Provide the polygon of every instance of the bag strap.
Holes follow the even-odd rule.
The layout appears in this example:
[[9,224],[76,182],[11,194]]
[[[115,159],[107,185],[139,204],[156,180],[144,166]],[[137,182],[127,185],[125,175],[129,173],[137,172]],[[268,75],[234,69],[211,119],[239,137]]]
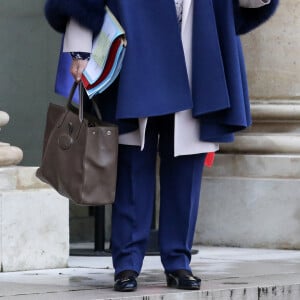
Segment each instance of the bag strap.
[[95,111],[97,117],[100,121],[102,120],[102,116],[99,108],[95,101],[92,99],[91,99],[93,107]]
[[[71,108],[73,106],[72,104],[72,100],[74,96],[78,83],[74,81],[73,85],[72,86],[69,94],[68,99],[67,107]],[[80,102],[81,104],[81,100],[80,98]],[[80,115],[80,112],[79,112],[79,116]],[[80,108],[78,109],[80,110]],[[80,116],[79,117],[80,120]]]
[[83,97],[83,87],[81,83],[79,86],[79,119],[81,123],[83,120],[83,100],[84,102]]
[[[83,115],[83,101],[84,101],[83,97],[84,89],[82,84],[80,84],[79,87],[79,112],[78,114],[80,122],[82,122],[84,118]],[[75,93],[78,83],[74,81],[74,82],[68,97],[68,106],[71,107],[72,105],[71,103]],[[94,100],[92,99],[91,99],[93,107],[95,111],[96,115],[100,122],[102,120],[102,116],[98,106]]]

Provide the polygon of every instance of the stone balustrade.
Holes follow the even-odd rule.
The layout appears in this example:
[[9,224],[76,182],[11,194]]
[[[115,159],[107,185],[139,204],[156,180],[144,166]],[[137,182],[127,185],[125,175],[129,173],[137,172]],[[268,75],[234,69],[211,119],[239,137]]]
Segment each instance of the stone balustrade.
[[[5,166],[16,165],[22,161],[23,157],[23,151],[19,148],[11,145],[7,143],[0,142],[0,167]],[[9,116],[6,112],[0,111],[0,129],[1,131],[1,127],[5,126],[9,121]]]
[[0,111],[0,128],[7,124],[9,121],[9,116],[6,112],[2,111]]
[[[41,182],[35,175],[36,167],[23,167],[15,166],[22,160],[23,154],[21,149],[2,142],[0,145],[0,263],[2,272],[11,271],[66,267],[69,253],[69,200],[61,196],[55,191],[47,185]],[[0,127],[5,126],[9,120],[9,115],[0,110]]]

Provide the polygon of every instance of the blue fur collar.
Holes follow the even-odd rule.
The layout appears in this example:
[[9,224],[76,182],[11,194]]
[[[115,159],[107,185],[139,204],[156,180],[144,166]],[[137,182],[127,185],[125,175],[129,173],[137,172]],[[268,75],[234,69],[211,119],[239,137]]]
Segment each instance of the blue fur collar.
[[45,7],[45,15],[48,21],[52,27],[56,30],[60,32],[64,32],[67,23],[70,18],[71,17],[75,19],[82,25],[90,29],[96,34],[99,32],[103,21],[104,11],[104,0],[47,0]]

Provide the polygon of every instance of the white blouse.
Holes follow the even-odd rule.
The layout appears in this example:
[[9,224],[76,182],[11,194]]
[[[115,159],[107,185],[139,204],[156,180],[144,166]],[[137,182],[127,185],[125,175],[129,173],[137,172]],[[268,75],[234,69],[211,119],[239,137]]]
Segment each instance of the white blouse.
[[183,1],[185,0],[174,0],[175,2],[177,14],[177,17],[180,24],[182,22],[183,8]]

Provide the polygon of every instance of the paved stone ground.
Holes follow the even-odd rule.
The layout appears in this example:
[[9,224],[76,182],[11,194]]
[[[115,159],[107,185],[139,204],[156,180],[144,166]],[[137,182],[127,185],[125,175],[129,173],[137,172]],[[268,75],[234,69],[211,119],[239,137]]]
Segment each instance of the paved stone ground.
[[192,292],[175,290],[166,287],[163,273],[159,257],[155,256],[146,256],[142,273],[138,279],[139,286],[138,291],[130,293],[120,293],[112,291],[113,279],[113,271],[110,257],[70,257],[69,268],[65,269],[4,273],[0,273],[0,298],[17,300],[54,299],[58,300],[113,299],[162,300],[256,300],[300,300],[300,251],[212,247],[198,246],[199,254],[193,255],[192,266],[194,273],[202,278],[202,285],[201,290]]

